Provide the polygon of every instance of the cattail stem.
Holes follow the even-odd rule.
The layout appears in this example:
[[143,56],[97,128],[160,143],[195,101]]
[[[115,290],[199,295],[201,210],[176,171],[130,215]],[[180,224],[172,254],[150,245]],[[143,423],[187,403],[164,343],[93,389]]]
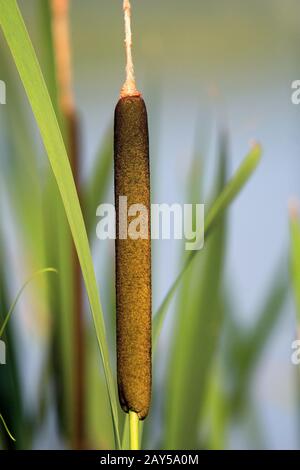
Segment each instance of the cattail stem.
[[[69,157],[78,194],[80,199],[80,165],[79,124],[76,112],[72,88],[71,48],[70,43],[69,18],[69,0],[52,0],[52,27],[58,91],[59,107],[61,111],[66,130],[66,143],[68,150]],[[72,244],[73,280],[74,306],[73,342],[74,354],[74,392],[73,415],[74,428],[72,434],[72,445],[75,449],[79,449],[83,447],[84,439],[84,380],[84,330],[83,307],[82,274],[76,251],[74,244]]]
[[129,413],[129,422],[130,442],[130,450],[139,450],[139,418],[138,416],[135,412],[131,411]]

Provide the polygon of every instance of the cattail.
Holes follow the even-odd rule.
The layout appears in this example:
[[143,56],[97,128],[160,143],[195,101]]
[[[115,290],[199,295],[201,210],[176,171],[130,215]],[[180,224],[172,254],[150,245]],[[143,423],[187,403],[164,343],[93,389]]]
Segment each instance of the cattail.
[[[115,113],[114,134],[115,201],[116,205],[116,296],[117,318],[117,360],[118,386],[120,402],[124,412],[134,411],[140,419],[144,419],[148,414],[151,392],[151,248],[150,225],[150,195],[149,150],[147,113],[144,101],[136,89],[131,54],[130,7],[129,1],[124,0],[126,39],[127,66],[126,71],[127,78],[121,92],[121,97],[116,107]],[[126,233],[126,239],[120,229],[121,218],[124,214],[119,214],[120,207],[119,196],[126,196],[128,209],[132,204],[141,204],[147,209],[148,219],[146,237],[133,239]]]

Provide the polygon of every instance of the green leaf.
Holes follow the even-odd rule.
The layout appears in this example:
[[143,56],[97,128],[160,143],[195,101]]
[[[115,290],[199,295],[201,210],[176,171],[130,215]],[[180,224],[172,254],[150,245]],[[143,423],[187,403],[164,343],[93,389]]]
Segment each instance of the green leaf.
[[[0,384],[0,410],[5,410],[5,415],[8,422],[12,424],[14,429],[14,435],[17,441],[17,449],[25,448],[27,443],[31,441],[31,433],[26,431],[26,437],[22,431],[26,425],[26,421],[22,404],[22,394],[19,373],[17,364],[16,353],[18,342],[12,331],[11,325],[8,324],[5,331],[5,336],[6,352],[9,359],[9,367],[1,367]],[[10,296],[8,291],[7,260],[4,255],[5,249],[4,241],[0,229],[0,325],[4,320],[9,308],[8,298]],[[2,442],[2,448],[12,448],[12,441],[5,438],[5,442]]]
[[57,270],[53,268],[45,268],[40,270],[39,270],[32,275],[23,285],[20,289],[8,312],[0,329],[0,338],[1,338],[3,334],[7,324],[15,308],[17,303],[21,296],[23,292],[30,283],[39,276],[43,274],[52,272],[53,273],[57,273]]
[[228,422],[228,405],[226,393],[224,389],[224,376],[222,366],[218,357],[214,362],[210,368],[208,384],[205,396],[205,401],[203,407],[204,411],[202,427],[202,434],[203,432],[203,427],[206,433],[202,438],[205,444],[205,448],[212,450],[221,450],[226,448],[228,436],[228,430],[227,426]]
[[2,423],[4,427],[6,432],[10,438],[11,440],[15,442],[16,441],[15,439],[9,430],[9,429],[1,413],[0,415],[0,420]]
[[[239,193],[245,185],[259,163],[261,156],[261,149],[259,145],[255,145],[246,157],[232,178],[221,193],[217,198],[206,216],[204,229],[205,239],[210,235],[210,233],[215,227],[218,221],[224,212]],[[185,273],[193,260],[200,251],[193,251],[188,256],[185,261],[182,269],[169,290],[154,318],[153,323],[153,347],[155,348],[169,305]]]
[[122,450],[128,450],[130,449],[129,434],[129,414],[126,414],[124,422],[122,438]]
[[118,412],[117,399],[113,377],[109,361],[109,354],[106,339],[104,319],[100,302],[92,259],[85,227],[77,193],[68,158],[51,100],[35,53],[20,11],[15,0],[8,1],[0,0],[0,21],[3,32],[12,54],[25,89],[42,137],[48,156],[62,199],[79,259],[92,313],[103,364],[109,394],[117,446],[120,447],[118,424]]
[[300,222],[297,212],[291,209],[290,220],[291,247],[290,252],[290,259],[291,275],[293,287],[296,306],[297,312],[297,317],[298,327],[300,324]]

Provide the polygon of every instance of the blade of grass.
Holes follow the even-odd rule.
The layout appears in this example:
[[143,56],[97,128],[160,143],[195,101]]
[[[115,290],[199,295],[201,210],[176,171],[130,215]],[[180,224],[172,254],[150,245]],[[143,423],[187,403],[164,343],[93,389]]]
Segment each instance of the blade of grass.
[[76,189],[64,143],[50,98],[38,61],[16,0],[7,1],[0,0],[0,21],[3,32],[13,56],[40,131],[55,178],[62,198],[83,274],[95,326],[99,346],[103,362],[104,370],[109,394],[117,446],[120,447],[118,423],[118,412],[116,391],[109,360],[109,354],[106,341],[105,326],[97,286],[93,264],[86,231]]
[[207,436],[204,436],[204,448],[207,448],[211,450],[222,450],[226,448],[228,432],[227,433],[228,411],[227,397],[224,388],[224,379],[222,367],[219,360],[217,359],[210,369],[208,385],[206,392],[205,401],[203,405],[204,413],[203,418]]
[[[206,240],[209,235],[224,212],[239,193],[245,185],[256,168],[261,158],[261,149],[259,145],[255,145],[250,151],[232,178],[221,193],[214,202],[205,219],[204,232]],[[181,271],[170,288],[155,316],[153,322],[153,347],[155,348],[168,307],[186,271],[199,251],[194,251],[188,255],[188,256]]]
[[[24,408],[22,404],[23,395],[21,389],[20,380],[16,356],[17,344],[17,340],[13,332],[10,324],[8,324],[5,331],[5,340],[7,357],[9,357],[9,367],[1,367],[0,382],[0,410],[5,410],[6,419],[12,426],[14,430],[14,435],[17,440],[17,445],[13,448],[24,448],[31,438],[30,434],[28,431],[25,438],[23,431],[25,424]],[[9,309],[9,304],[8,300],[10,296],[8,287],[7,264],[7,260],[4,255],[6,246],[4,242],[1,229],[0,232],[0,324],[4,321],[5,316]],[[3,448],[7,449],[12,448],[12,441],[6,438],[2,444]]]
[[[0,329],[0,338],[2,337],[5,329],[18,302],[22,294],[28,285],[34,280],[41,275],[47,273],[58,273],[56,272],[58,271],[53,268],[46,268],[39,270],[32,275],[23,285],[20,289],[7,314],[6,315],[4,320]],[[7,433],[12,440],[15,441],[14,437],[13,437],[9,431],[7,426],[1,414],[0,417],[2,421]]]
[[291,240],[290,257],[290,265],[293,288],[296,306],[297,313],[297,317],[298,329],[300,325],[300,221],[297,212],[296,208],[290,207],[290,236]]
[[3,334],[7,324],[23,292],[30,283],[39,276],[43,274],[51,272],[53,273],[57,273],[57,270],[53,268],[46,268],[39,270],[30,277],[23,285],[20,289],[8,312],[0,329],[0,338],[1,338]]
[[1,413],[0,415],[0,420],[2,423],[6,432],[10,438],[11,440],[15,442],[16,441],[12,434],[11,433]]
[[129,414],[126,414],[124,422],[123,432],[122,437],[122,450],[129,450],[130,443],[129,440]]

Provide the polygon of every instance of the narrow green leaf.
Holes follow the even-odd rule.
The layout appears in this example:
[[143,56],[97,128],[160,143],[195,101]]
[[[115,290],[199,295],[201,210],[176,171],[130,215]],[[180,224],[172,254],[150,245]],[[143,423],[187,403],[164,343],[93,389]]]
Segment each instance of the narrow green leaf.
[[122,440],[122,450],[129,450],[130,446],[129,437],[129,414],[126,414],[124,422]]
[[293,287],[296,306],[297,312],[297,321],[300,326],[300,222],[299,217],[296,211],[291,208],[290,215],[290,226],[291,242],[290,257],[291,275]]
[[97,286],[93,264],[86,231],[75,185],[63,140],[45,82],[34,50],[16,0],[0,0],[0,21],[3,32],[12,54],[25,89],[42,137],[55,178],[61,195],[80,263],[94,321],[99,346],[102,358],[109,395],[117,445],[119,448],[120,444],[118,425],[118,409],[116,391],[109,360],[109,355],[105,332],[105,326]]
[[226,393],[224,389],[224,377],[222,367],[219,360],[215,360],[211,367],[209,374],[209,379],[205,399],[203,406],[204,414],[203,416],[204,426],[202,422],[202,432],[204,427],[207,435],[202,438],[205,444],[205,448],[212,450],[221,450],[226,448],[228,436],[228,431],[227,427],[228,421],[228,406]]
[[46,268],[39,270],[32,275],[23,285],[20,289],[8,312],[0,329],[0,338],[1,338],[3,334],[7,324],[15,308],[17,303],[26,287],[35,279],[39,276],[43,274],[51,272],[53,273],[57,273],[57,270],[53,268]]
[[222,215],[224,210],[230,205],[243,188],[253,173],[261,159],[261,148],[259,144],[255,144],[251,149],[249,153],[245,158],[238,169],[235,174],[226,186],[211,208],[205,220],[205,235],[207,236]]
[[1,413],[0,415],[0,420],[2,423],[4,427],[6,432],[10,438],[11,440],[15,442],[16,441],[15,439],[9,430],[9,429]]
[[[251,150],[242,163],[235,174],[226,186],[214,203],[206,216],[204,228],[205,240],[208,237],[223,213],[239,193],[246,183],[256,168],[261,158],[261,149],[259,145],[255,145]],[[200,251],[193,251],[188,256],[185,261],[182,269],[169,290],[154,318],[153,325],[153,347],[155,348],[168,307],[185,273],[193,260]]]
[[[8,324],[5,331],[5,340],[7,356],[9,357],[9,367],[1,367],[0,384],[0,410],[5,410],[6,419],[13,425],[14,431],[14,435],[17,441],[17,448],[24,448],[31,437],[28,431],[25,438],[23,431],[25,422],[24,410],[22,406],[22,396],[20,380],[16,356],[17,344],[17,340],[12,331],[11,325]],[[7,272],[7,260],[4,255],[5,251],[5,246],[1,229],[0,232],[0,320],[0,325],[4,320],[9,308],[8,297],[9,299]],[[12,443],[6,439],[1,448],[12,448]]]

